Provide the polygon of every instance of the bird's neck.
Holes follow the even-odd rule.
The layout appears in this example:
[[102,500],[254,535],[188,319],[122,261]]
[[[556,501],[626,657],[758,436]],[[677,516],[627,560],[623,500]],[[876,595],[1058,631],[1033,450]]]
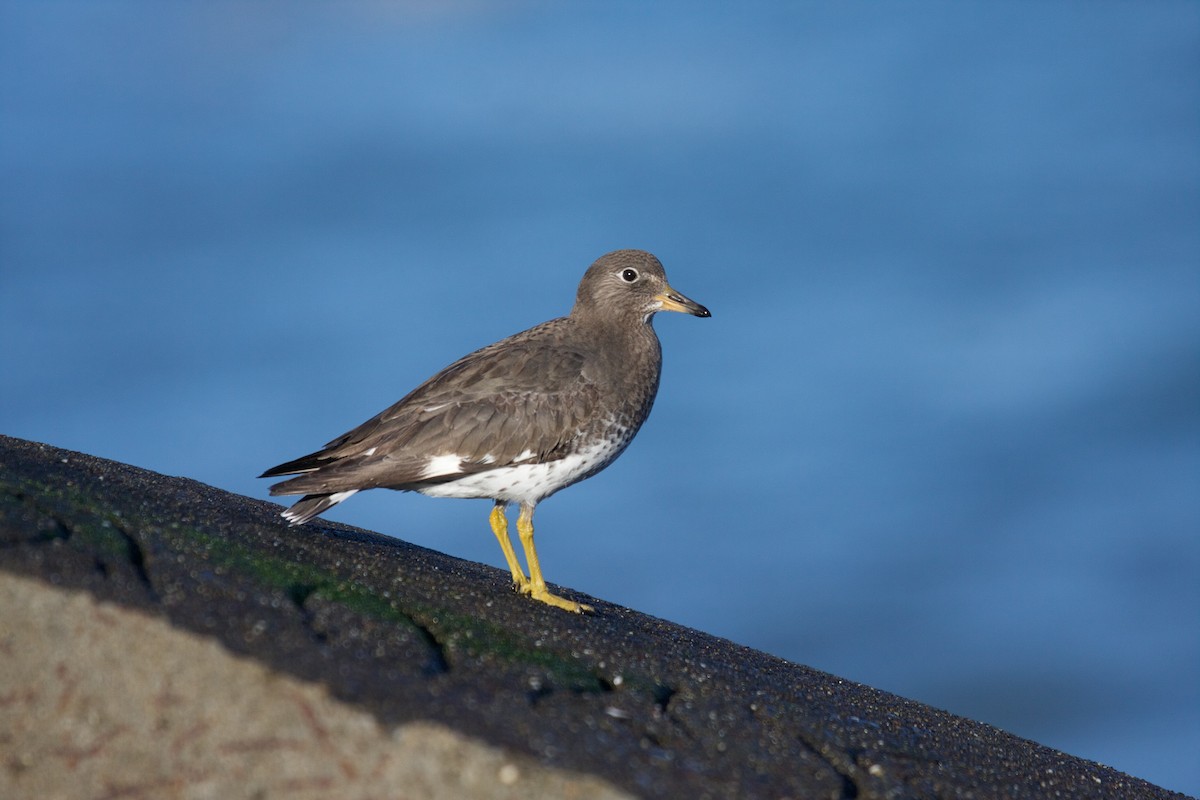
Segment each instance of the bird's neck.
[[579,335],[593,353],[598,366],[616,382],[627,380],[634,381],[648,372],[657,375],[661,365],[661,346],[650,320],[610,319],[579,319]]

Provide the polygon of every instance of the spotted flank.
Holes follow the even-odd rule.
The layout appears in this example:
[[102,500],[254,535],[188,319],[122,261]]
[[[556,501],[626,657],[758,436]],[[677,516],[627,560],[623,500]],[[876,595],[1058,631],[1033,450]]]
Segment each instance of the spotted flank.
[[579,481],[602,469],[614,460],[633,437],[624,436],[619,429],[615,438],[603,440],[566,454],[554,460],[531,463],[519,463],[532,457],[514,459],[514,463],[483,470],[464,472],[460,478],[417,489],[420,493],[434,497],[491,499],[512,503],[528,502],[533,497],[535,503],[559,490]]

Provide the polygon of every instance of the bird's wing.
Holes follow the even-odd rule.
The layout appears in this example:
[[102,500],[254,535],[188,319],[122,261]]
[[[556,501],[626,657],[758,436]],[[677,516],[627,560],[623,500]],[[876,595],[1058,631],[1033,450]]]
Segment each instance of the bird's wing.
[[598,401],[599,387],[587,376],[587,347],[570,347],[544,337],[523,335],[477,351],[448,366],[389,408],[310,455],[269,470],[266,476],[305,473],[286,483],[286,492],[339,491],[357,482],[357,488],[448,481],[465,474],[516,464],[557,460],[576,433],[586,425],[586,408]]

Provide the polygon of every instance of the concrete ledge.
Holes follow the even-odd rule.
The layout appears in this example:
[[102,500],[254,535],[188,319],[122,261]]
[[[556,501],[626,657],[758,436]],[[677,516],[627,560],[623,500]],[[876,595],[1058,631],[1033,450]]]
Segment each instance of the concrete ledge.
[[1143,781],[968,720],[588,597],[597,614],[581,617],[537,605],[510,591],[507,573],[335,523],[287,529],[278,516],[279,506],[105,460],[0,436],[0,569],[0,728],[0,796],[86,797],[278,797],[524,797],[957,798],[1182,798]]

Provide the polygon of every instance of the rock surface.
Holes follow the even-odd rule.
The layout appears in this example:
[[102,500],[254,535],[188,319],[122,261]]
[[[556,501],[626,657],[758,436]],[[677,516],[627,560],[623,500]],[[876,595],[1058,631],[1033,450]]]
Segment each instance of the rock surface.
[[[5,657],[0,712],[6,772],[0,774],[0,798],[104,797],[148,800],[166,797],[338,799],[352,800],[393,796],[439,800],[481,797],[521,800],[532,797],[614,800],[631,797],[596,778],[542,766],[531,759],[474,740],[436,723],[409,722],[387,729],[365,711],[334,700],[322,686],[297,680],[244,657],[234,656],[214,640],[173,627],[164,620],[98,600],[86,592],[61,589],[34,579],[0,573],[0,641]],[[389,796],[388,787],[404,787]]]
[[278,515],[279,506],[90,456],[0,436],[0,791],[1,797],[454,797],[1025,798],[1163,798],[1183,796],[984,725],[591,598],[596,614],[577,617],[512,593],[507,573],[342,525],[320,523],[289,530]]

